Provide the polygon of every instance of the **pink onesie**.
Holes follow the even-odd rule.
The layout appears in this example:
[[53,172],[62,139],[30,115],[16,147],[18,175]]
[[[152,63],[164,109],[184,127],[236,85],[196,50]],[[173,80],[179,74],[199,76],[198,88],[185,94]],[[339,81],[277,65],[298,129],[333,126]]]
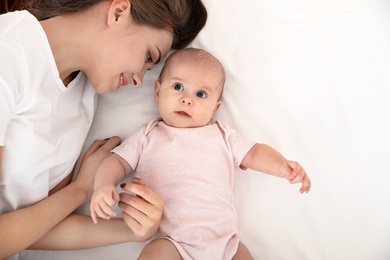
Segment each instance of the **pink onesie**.
[[238,167],[248,151],[253,147],[254,143],[244,141],[236,131],[226,126],[222,126],[218,121],[203,127],[195,128],[174,128],[167,125],[160,119],[150,121],[113,151],[125,159],[135,171],[134,176],[145,180],[148,186],[159,194],[165,201],[164,211],[159,230],[152,239],[163,238],[169,239],[177,248],[183,259],[231,259],[236,253],[239,241],[237,235],[237,220],[232,191],[234,167]]

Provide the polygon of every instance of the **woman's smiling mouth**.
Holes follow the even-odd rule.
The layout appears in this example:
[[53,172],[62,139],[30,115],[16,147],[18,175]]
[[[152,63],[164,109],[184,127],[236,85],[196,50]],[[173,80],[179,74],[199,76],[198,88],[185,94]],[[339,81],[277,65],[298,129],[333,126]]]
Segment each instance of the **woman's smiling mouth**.
[[123,73],[121,73],[119,79],[117,89],[118,89],[123,86],[126,86],[128,83],[128,81],[126,77]]

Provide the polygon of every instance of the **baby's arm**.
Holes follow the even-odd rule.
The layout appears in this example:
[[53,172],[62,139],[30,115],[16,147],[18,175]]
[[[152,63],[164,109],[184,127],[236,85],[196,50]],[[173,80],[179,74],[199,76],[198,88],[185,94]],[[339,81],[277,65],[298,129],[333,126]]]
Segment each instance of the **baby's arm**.
[[117,214],[115,212],[111,207],[117,203],[120,199],[119,194],[115,186],[127,175],[132,172],[132,169],[128,163],[122,158],[116,154],[112,154],[105,159],[99,167],[96,174],[94,184],[94,193],[93,193],[90,206],[91,216],[94,223],[97,223],[97,217],[105,219],[109,219]]
[[271,147],[265,144],[255,144],[243,159],[240,167],[244,168],[248,168],[259,171],[279,177],[287,179],[292,184],[300,182],[302,183],[300,190],[301,193],[309,191],[311,186],[311,182],[308,176],[302,166],[297,162],[287,160],[286,158],[277,151]]

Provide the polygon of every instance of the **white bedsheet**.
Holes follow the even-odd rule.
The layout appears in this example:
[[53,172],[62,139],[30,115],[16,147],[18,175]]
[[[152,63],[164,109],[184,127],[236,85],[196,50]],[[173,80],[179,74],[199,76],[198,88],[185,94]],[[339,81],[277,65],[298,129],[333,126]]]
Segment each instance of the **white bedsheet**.
[[[192,45],[208,50],[221,60],[227,72],[227,78],[223,101],[217,118],[237,129],[248,139],[266,143],[281,151],[287,158],[299,161],[307,171],[312,181],[312,189],[309,194],[298,194],[299,185],[290,185],[287,181],[252,171],[237,170],[234,189],[239,218],[239,237],[248,247],[256,259],[314,259],[390,259],[390,52],[390,0],[248,0],[244,1],[222,0],[205,0],[209,15],[207,25]],[[99,108],[85,147],[89,146],[94,139],[118,135],[125,138],[142,124],[157,115],[153,97],[153,83],[159,72],[160,66],[148,72],[142,89],[125,88],[100,97]],[[25,259],[136,259],[142,247],[142,243],[130,243],[88,250],[61,252],[47,252],[39,251],[24,253]],[[88,204],[78,210],[88,214]]]

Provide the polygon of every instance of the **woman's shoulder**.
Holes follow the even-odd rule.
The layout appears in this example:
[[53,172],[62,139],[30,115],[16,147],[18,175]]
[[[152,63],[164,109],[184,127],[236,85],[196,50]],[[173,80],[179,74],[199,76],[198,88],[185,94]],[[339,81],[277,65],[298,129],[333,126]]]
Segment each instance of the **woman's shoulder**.
[[[43,29],[33,15],[26,11],[16,11],[0,15],[0,51],[3,63],[8,63],[10,67],[14,63],[19,63],[25,60],[28,53],[37,51],[36,46],[41,44],[42,41],[47,41]],[[20,67],[21,63],[16,65]]]
[[38,20],[30,13],[28,11],[24,10],[22,11],[18,11],[10,12],[3,14],[0,15],[0,35],[3,35],[9,32],[13,32],[11,31],[16,27],[20,25],[26,26],[30,26],[35,24],[39,24]]
[[0,15],[0,77],[2,81],[16,86],[23,87],[29,85],[33,79],[38,79],[42,75],[49,75],[52,73],[58,73],[48,40],[42,27],[33,15],[26,11],[16,11]]

